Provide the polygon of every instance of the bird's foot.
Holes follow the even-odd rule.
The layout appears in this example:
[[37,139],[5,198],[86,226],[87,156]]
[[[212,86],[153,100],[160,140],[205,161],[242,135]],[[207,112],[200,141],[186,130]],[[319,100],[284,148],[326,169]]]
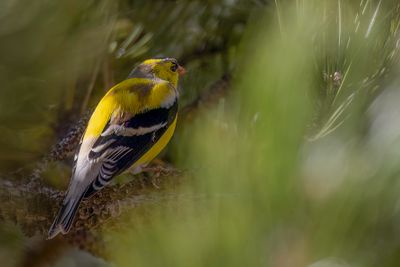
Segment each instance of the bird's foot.
[[156,163],[149,166],[143,167],[142,171],[149,176],[151,182],[154,187],[158,189],[160,188],[158,181],[160,177],[167,176],[175,175],[180,172],[180,171],[167,163],[164,162],[160,160],[157,160]]

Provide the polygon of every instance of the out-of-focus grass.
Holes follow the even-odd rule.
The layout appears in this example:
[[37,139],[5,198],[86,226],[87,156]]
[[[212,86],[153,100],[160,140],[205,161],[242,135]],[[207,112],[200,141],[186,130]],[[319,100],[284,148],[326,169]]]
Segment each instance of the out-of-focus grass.
[[[179,140],[180,150],[176,157],[179,163],[191,171],[193,182],[181,192],[185,202],[168,202],[161,206],[150,221],[137,225],[130,233],[112,234],[115,242],[109,251],[119,266],[389,266],[398,266],[400,243],[396,237],[399,232],[398,192],[400,187],[398,149],[400,131],[398,126],[399,100],[396,58],[398,60],[398,4],[394,2],[370,1],[339,2],[328,1],[297,1],[291,5],[276,1],[276,6],[266,10],[262,19],[254,18],[248,29],[237,70],[233,95],[185,129]],[[317,111],[322,112],[318,125],[310,126]],[[332,81],[334,72],[340,73],[340,81]],[[317,105],[325,105],[321,111]],[[336,121],[330,125],[332,116]]]
[[15,169],[33,161],[44,154],[50,143],[55,140],[52,127],[60,111],[71,108],[75,92],[74,84],[79,76],[90,72],[95,59],[106,49],[106,32],[110,32],[109,17],[114,7],[107,1],[94,2],[68,1],[60,1],[56,3],[51,1],[37,1],[33,2],[20,0],[18,1],[4,1],[0,17],[0,81],[1,85],[0,96],[0,169]]
[[[159,200],[140,217],[133,219],[132,230],[123,233],[105,228],[106,240],[112,240],[107,252],[118,266],[396,266],[400,263],[399,222],[400,218],[399,201],[399,105],[398,52],[399,4],[395,1],[356,0],[352,1],[266,1],[250,1],[259,8],[249,8],[246,1],[150,1],[118,1],[119,5],[114,2],[42,1],[25,10],[26,1],[5,1],[7,7],[0,12],[0,80],[4,89],[0,91],[0,169],[13,169],[44,154],[56,135],[53,126],[66,111],[79,113],[84,99],[88,94],[87,108],[94,106],[109,85],[124,78],[134,63],[144,58],[156,55],[183,57],[190,71],[183,83],[183,101],[189,101],[210,82],[235,66],[232,93],[212,110],[208,110],[192,124],[185,125],[175,140],[172,158],[178,167],[189,170],[190,180],[179,192],[172,192],[171,200]],[[9,255],[19,255],[23,243],[18,230],[12,231],[3,226],[7,233],[18,233],[4,243],[16,244],[0,248],[2,262],[14,264]],[[91,93],[88,89],[96,64],[100,65]],[[245,35],[238,50],[236,45],[243,31]],[[245,28],[246,14],[252,14]],[[54,168],[53,176],[63,168]]]

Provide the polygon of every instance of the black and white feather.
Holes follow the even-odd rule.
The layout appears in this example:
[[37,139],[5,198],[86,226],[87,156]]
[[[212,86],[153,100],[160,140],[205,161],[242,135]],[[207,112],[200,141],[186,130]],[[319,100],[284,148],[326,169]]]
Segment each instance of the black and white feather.
[[97,139],[90,139],[82,141],[78,157],[76,157],[70,186],[59,213],[50,229],[48,236],[52,238],[59,233],[67,233],[71,227],[74,218],[80,203],[83,198],[88,198],[108,184],[109,184],[112,178],[126,170],[146,153],[163,135],[176,118],[178,107],[178,103],[176,99],[173,104],[168,107],[162,107],[137,114],[131,117],[114,124],[111,118],[100,135]]

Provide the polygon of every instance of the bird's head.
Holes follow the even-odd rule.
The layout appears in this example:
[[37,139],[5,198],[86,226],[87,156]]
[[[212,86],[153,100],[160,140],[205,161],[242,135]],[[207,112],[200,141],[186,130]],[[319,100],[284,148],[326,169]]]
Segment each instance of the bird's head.
[[184,68],[179,65],[176,59],[172,58],[165,58],[161,59],[148,59],[143,62],[133,70],[129,76],[131,78],[158,78],[167,81],[171,83],[176,87],[178,82],[179,76],[181,76],[186,72]]

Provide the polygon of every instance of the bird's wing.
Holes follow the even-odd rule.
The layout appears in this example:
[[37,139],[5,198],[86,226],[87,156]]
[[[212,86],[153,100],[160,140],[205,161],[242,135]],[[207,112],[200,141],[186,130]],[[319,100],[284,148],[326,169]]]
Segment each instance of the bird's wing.
[[82,139],[79,151],[76,157],[71,181],[61,208],[49,231],[49,239],[60,233],[68,233],[82,198],[89,197],[110,182],[112,178],[125,170],[141,158],[165,133],[175,121],[178,107],[176,89],[167,82],[143,78],[130,78],[116,85],[103,97],[92,115]]
[[103,131],[93,145],[88,155],[89,161],[94,163],[101,162],[98,174],[89,187],[84,196],[89,197],[110,182],[111,179],[125,170],[138,160],[158,141],[167,130],[174,120],[176,116],[178,107],[177,100],[171,107],[165,108],[162,107],[150,110],[131,116],[122,116],[123,119],[117,120],[110,119]]

